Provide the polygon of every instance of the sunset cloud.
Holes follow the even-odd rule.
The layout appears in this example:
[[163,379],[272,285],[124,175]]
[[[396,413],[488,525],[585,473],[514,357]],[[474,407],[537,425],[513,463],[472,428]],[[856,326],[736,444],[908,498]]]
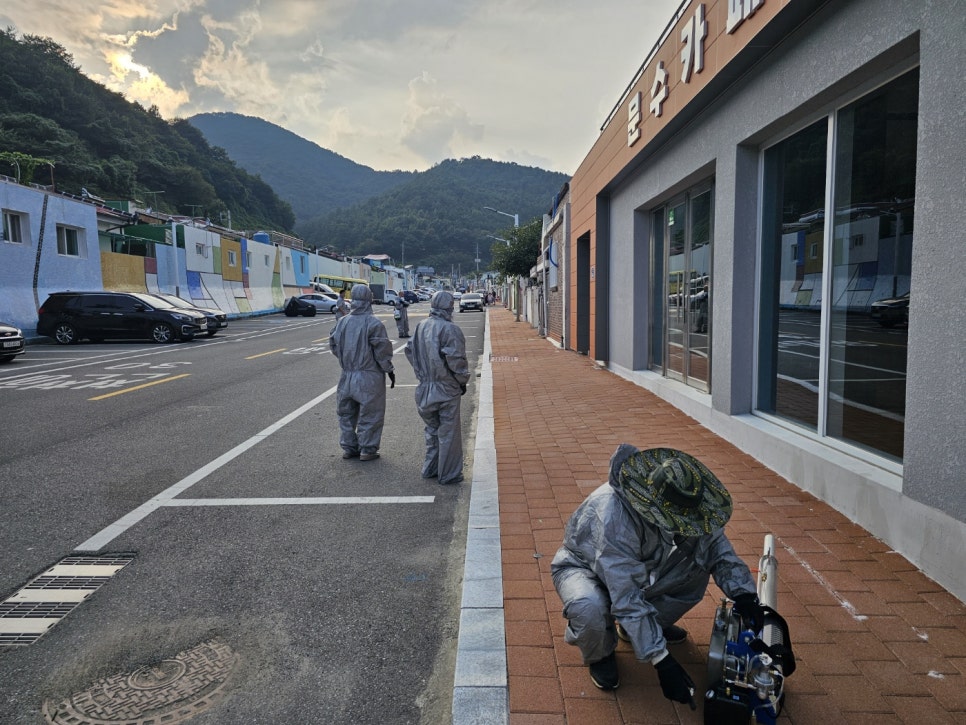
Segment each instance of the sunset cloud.
[[266,119],[359,163],[379,169],[424,169],[447,158],[476,155],[572,173],[595,140],[597,129],[680,2],[675,0],[589,4],[581,0],[560,0],[553,4],[499,0],[325,0],[6,0],[0,8],[0,23],[25,34],[48,36],[65,47],[86,75],[145,107],[156,106],[164,118],[187,117],[200,112],[233,111]]

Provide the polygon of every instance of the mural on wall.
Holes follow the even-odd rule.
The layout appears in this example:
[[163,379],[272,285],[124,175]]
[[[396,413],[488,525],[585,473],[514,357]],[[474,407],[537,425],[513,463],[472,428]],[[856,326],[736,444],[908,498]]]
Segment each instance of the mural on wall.
[[[0,207],[3,213],[3,235],[0,239],[0,318],[23,328],[28,335],[35,333],[38,307],[51,292],[67,289],[173,293],[199,305],[218,307],[234,317],[280,312],[288,297],[312,292],[312,279],[318,275],[360,279],[399,289],[406,288],[404,271],[389,267],[377,271],[357,260],[328,257],[273,241],[279,234],[258,231],[248,236],[229,236],[230,230],[201,225],[196,220],[158,220],[152,223],[127,212],[54,193],[42,187],[24,185],[0,176]],[[71,246],[58,242],[70,229]]]

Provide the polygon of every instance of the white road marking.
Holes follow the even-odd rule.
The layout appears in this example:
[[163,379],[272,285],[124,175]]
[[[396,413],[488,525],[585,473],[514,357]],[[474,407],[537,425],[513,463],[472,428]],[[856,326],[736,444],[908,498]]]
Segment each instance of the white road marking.
[[270,505],[329,505],[431,503],[435,501],[434,496],[362,496],[358,497],[315,497],[293,498],[247,498],[173,499],[161,505],[169,507],[216,506],[247,506]]
[[336,393],[337,387],[332,387],[245,441],[241,443],[139,506],[75,548],[79,552],[97,551],[125,532],[132,526],[160,507],[168,505],[174,498],[256,445]]

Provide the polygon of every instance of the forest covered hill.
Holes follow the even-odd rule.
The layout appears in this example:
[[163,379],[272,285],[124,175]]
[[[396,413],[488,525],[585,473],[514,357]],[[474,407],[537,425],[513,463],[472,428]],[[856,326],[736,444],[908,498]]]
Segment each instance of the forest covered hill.
[[519,216],[521,225],[551,210],[554,197],[569,178],[561,173],[476,157],[444,161],[424,172],[380,172],[353,162],[262,119],[231,113],[195,115],[188,120],[202,131],[211,145],[224,148],[230,157],[248,171],[269,182],[282,197],[291,203],[296,215],[296,231],[310,248],[328,248],[348,255],[387,254],[396,262],[447,270],[458,267],[465,271],[475,269],[477,257],[482,271],[490,268],[492,237],[513,224],[513,219],[483,209],[487,206]]
[[210,144],[224,149],[237,164],[260,177],[291,205],[296,218],[296,224],[340,208],[348,207],[383,193],[411,179],[415,172],[395,171],[378,171],[350,160],[263,119],[234,113],[221,112],[194,115],[186,120],[204,134]]
[[240,168],[222,150],[209,145],[201,132],[184,120],[164,121],[155,107],[147,110],[85,76],[64,48],[48,38],[26,35],[19,37],[12,30],[0,31],[0,173],[23,181],[55,186],[56,190],[81,195],[82,189],[107,200],[139,200],[166,213],[208,217],[218,222],[230,210],[234,228],[291,231],[296,221],[288,203],[282,200],[266,182]]
[[[561,173],[474,157],[467,159],[444,161],[389,192],[347,209],[338,210],[298,226],[299,233],[312,246],[330,246],[339,252],[388,254],[398,265],[402,262],[434,267],[440,273],[458,267],[465,273],[478,267],[482,272],[491,268],[491,248],[515,221],[505,214],[517,214],[521,225],[542,220],[542,215],[551,211],[555,198],[569,178]],[[501,210],[502,215],[484,207]]]

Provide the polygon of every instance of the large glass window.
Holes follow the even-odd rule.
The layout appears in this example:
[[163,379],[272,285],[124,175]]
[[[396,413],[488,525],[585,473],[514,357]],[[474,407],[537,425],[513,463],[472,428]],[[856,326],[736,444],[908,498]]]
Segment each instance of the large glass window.
[[762,295],[760,309],[760,332],[758,408],[794,421],[813,430],[817,430],[821,304],[823,282],[825,185],[827,160],[827,120],[822,120],[770,149],[765,154],[764,185],[765,193],[762,256]]
[[[908,317],[913,234],[919,71],[911,71],[771,148],[764,154],[764,187],[758,409],[786,418],[820,434],[843,440],[899,461],[903,455]],[[834,139],[833,154],[828,153],[830,137]]]

